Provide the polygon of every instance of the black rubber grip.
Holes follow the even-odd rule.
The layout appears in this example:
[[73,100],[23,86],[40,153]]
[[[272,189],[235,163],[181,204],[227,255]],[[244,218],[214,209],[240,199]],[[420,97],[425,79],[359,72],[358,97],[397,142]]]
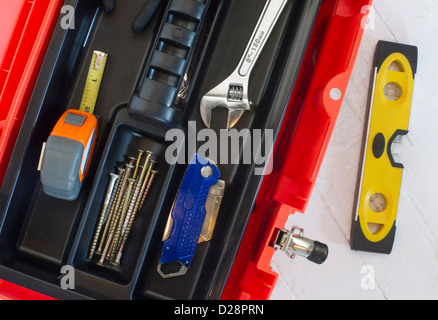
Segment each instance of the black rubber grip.
[[174,119],[178,121],[179,110],[173,108],[181,85],[188,68],[196,44],[202,30],[201,26],[211,0],[170,0],[164,18],[155,41],[154,48],[147,62],[144,75],[139,87],[128,105],[128,111],[131,116],[145,120],[155,119],[172,127],[173,123],[168,123],[169,119]]
[[394,242],[396,231],[396,224],[395,221],[391,229],[386,237],[382,240],[378,242],[372,242],[367,239],[364,234],[361,227],[360,222],[359,216],[356,222],[355,220],[352,225],[350,240],[350,245],[351,249],[369,252],[384,254],[390,254],[392,250]]
[[410,62],[414,79],[417,72],[418,58],[418,48],[415,46],[404,44],[380,40],[377,45],[376,51],[375,64],[379,71],[381,66],[386,59],[392,54],[398,52],[402,53],[408,60]]
[[314,248],[310,255],[307,258],[308,260],[317,264],[321,264],[324,263],[328,256],[328,247],[326,244],[316,241],[314,241]]

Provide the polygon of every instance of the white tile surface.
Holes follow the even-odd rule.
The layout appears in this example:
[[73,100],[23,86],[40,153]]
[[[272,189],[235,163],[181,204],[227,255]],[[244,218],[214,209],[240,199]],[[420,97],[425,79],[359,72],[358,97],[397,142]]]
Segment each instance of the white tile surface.
[[[290,217],[287,227],[298,225],[304,228],[306,236],[326,243],[329,247],[329,257],[323,265],[315,265],[300,257],[290,261],[281,251],[275,254],[272,264],[273,269],[281,275],[270,299],[438,299],[438,192],[436,186],[438,179],[438,71],[438,0],[374,0],[369,28],[365,32],[356,63],[344,102],[312,196],[305,214],[296,214]],[[386,40],[415,45],[419,48],[419,61],[411,113],[409,135],[403,139],[401,161],[405,165],[397,219],[397,229],[394,247],[391,255],[384,255],[354,251],[349,246],[353,201],[362,137],[370,74],[377,40]],[[360,284],[370,273],[362,273],[364,266],[371,266],[374,270],[375,287],[370,289],[363,289]]]

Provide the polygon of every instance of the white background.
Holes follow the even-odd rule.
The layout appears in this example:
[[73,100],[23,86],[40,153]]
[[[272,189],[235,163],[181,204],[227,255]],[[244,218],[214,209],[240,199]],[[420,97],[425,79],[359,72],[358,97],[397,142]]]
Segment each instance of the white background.
[[[273,270],[280,275],[270,299],[438,299],[438,165],[438,0],[374,0],[369,27],[365,32],[350,83],[314,190],[305,214],[297,213],[289,218],[287,228],[298,225],[304,228],[305,236],[326,243],[329,247],[329,257],[323,265],[316,265],[300,257],[290,260],[283,252],[277,251],[272,262]],[[349,244],[354,196],[361,146],[370,75],[377,40],[384,40],[415,45],[419,50],[419,59],[408,136],[402,139],[401,162],[405,167],[403,174],[397,220],[397,230],[393,250],[390,255],[351,251]],[[371,266],[375,275],[375,289],[362,289],[361,280],[367,275],[363,266]]]

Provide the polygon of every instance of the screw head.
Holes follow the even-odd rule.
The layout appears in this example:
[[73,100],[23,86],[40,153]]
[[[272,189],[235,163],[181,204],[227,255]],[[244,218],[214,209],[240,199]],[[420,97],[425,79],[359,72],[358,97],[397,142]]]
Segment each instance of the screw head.
[[205,166],[201,169],[201,173],[202,177],[207,178],[211,177],[213,175],[213,171],[211,167],[209,166]]

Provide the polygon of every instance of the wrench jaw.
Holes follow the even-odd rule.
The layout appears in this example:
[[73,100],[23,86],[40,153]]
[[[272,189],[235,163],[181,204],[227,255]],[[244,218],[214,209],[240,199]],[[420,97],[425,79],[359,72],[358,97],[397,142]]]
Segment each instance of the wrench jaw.
[[251,109],[251,104],[248,98],[248,84],[232,83],[226,81],[221,84],[207,93],[201,100],[200,109],[201,116],[208,129],[211,125],[212,110],[218,107],[229,109],[228,110],[227,130],[233,128],[243,115],[245,111]]
[[228,114],[227,127],[228,130],[234,127],[235,125],[240,119],[243,115],[245,111],[245,109],[236,109],[228,108],[229,110]]
[[203,121],[207,128],[210,128],[211,124],[212,112],[215,108],[219,106],[222,107],[227,107],[225,101],[222,101],[223,99],[217,97],[207,96],[207,95],[202,98],[201,102],[200,111],[201,117]]

